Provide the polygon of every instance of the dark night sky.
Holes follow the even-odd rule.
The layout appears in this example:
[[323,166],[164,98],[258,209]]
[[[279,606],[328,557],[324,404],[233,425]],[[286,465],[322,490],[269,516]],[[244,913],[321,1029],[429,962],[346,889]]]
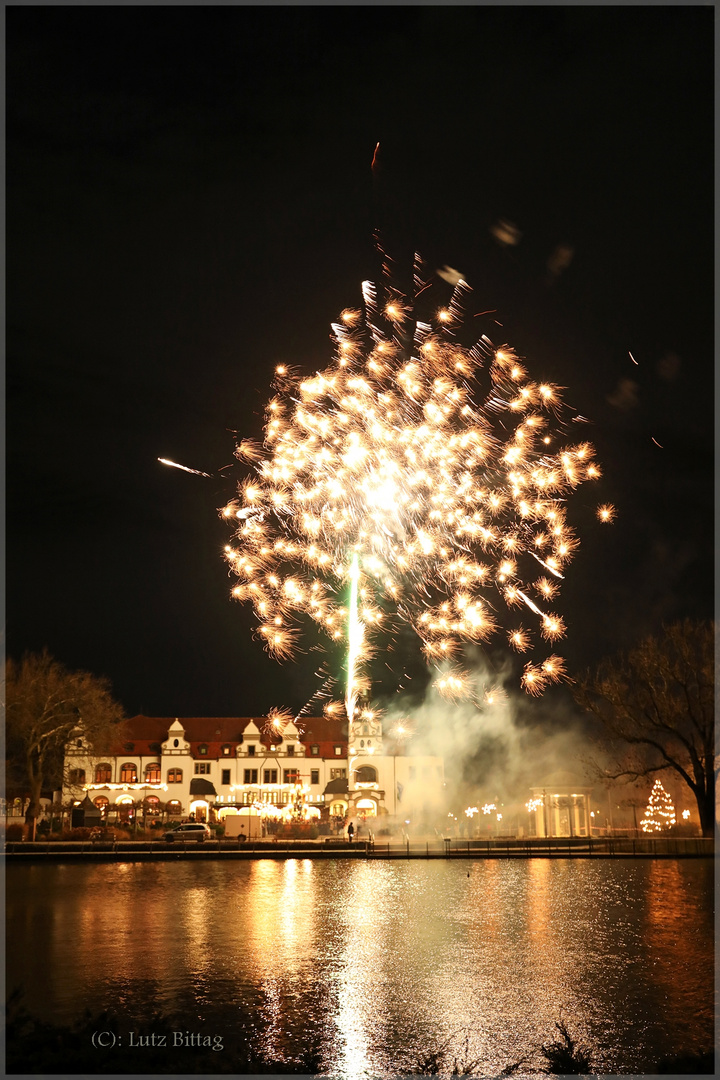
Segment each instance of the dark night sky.
[[[360,281],[377,273],[370,233],[377,223],[398,265],[417,247],[432,266],[457,266],[473,287],[477,310],[497,308],[497,335],[527,357],[530,371],[568,387],[564,398],[595,422],[588,432],[605,470],[601,488],[579,499],[591,512],[559,606],[571,630],[562,650],[573,671],[681,616],[709,617],[713,610],[713,7],[90,8],[9,7],[7,13],[8,433],[7,652],[47,649],[65,664],[107,675],[127,711],[163,715],[257,715],[278,704],[298,710],[316,687],[310,655],[280,667],[252,639],[252,614],[231,602],[222,549],[230,535],[215,511],[233,494],[232,478],[205,479],[162,467],[161,455],[212,474],[233,461],[234,433],[257,438],[275,364],[286,360],[312,370],[330,360],[329,324],[344,307],[359,303]],[[573,261],[553,282],[546,261],[560,243],[573,247]],[[502,218],[523,232],[519,244],[502,248],[489,231]],[[611,530],[592,524],[592,511],[600,500],[615,503],[620,515]],[[379,178],[374,186],[369,166],[376,141],[381,143]]]

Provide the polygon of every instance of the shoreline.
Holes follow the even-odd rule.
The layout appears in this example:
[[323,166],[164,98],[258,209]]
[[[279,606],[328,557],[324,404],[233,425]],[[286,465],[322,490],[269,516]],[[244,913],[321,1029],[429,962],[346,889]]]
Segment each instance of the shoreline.
[[713,838],[691,838],[637,839],[585,838],[514,840],[464,840],[456,839],[398,842],[299,840],[237,842],[233,840],[212,840],[201,843],[168,843],[164,841],[117,841],[111,842],[69,841],[6,842],[3,854],[6,862],[81,861],[107,862],[124,861],[163,861],[181,859],[209,860],[314,858],[321,859],[475,859],[580,858],[584,859],[673,858],[714,858]]

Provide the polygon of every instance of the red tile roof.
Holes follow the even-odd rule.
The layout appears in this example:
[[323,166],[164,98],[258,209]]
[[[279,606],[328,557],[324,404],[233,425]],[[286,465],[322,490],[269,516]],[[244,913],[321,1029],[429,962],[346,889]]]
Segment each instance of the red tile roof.
[[[264,733],[267,717],[245,718],[228,717],[212,718],[160,718],[137,715],[126,722],[123,728],[123,737],[112,747],[110,754],[120,756],[159,756],[158,746],[168,738],[168,730],[177,719],[183,728],[194,758],[223,759],[222,746],[229,744],[232,748],[229,756],[233,756],[247,725],[253,720],[260,731],[261,742],[267,746],[271,746],[271,741]],[[323,717],[310,717],[298,722],[299,739],[307,748],[307,757],[313,757],[308,750],[313,743],[319,746],[319,757],[330,758],[347,755],[347,738],[342,721]],[[200,755],[198,748],[202,744],[207,746],[207,753]],[[342,755],[336,755],[333,748],[337,745],[342,746]]]

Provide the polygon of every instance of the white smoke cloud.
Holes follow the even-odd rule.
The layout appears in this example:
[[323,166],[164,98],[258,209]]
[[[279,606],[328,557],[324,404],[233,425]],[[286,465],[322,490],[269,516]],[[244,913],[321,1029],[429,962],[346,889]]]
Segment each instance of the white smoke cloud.
[[[578,782],[589,783],[583,761],[591,749],[578,717],[559,695],[548,694],[546,699],[529,698],[507,688],[516,678],[510,656],[492,665],[479,650],[468,650],[464,665],[471,670],[475,683],[474,701],[447,702],[431,685],[420,705],[401,711],[396,704],[389,707],[383,720],[386,733],[409,718],[414,732],[407,753],[438,756],[444,759],[448,801],[457,808],[500,799],[514,816],[530,797],[532,787],[542,785],[553,773],[570,772]],[[492,704],[486,704],[484,697],[489,688],[496,688]]]

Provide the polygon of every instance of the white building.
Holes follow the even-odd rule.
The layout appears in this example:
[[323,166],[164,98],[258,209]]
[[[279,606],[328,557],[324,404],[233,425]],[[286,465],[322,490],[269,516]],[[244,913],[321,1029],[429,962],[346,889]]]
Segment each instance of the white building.
[[306,787],[306,802],[319,808],[324,819],[384,815],[428,814],[441,807],[444,783],[443,760],[438,757],[408,757],[400,746],[385,747],[380,720],[360,720],[353,724],[349,743],[343,721],[321,717],[303,719],[299,727],[291,722],[279,729],[264,718],[155,718],[138,715],[125,723],[121,738],[107,753],[99,754],[79,735],[66,748],[63,800],[81,801],[87,794],[108,820],[132,818],[142,803],[144,816],[162,813],[176,819],[191,816],[203,820],[228,809],[263,801],[280,806],[292,801],[298,783]]
[[527,805],[534,820],[531,835],[538,837],[587,837],[591,836],[590,801],[593,789],[568,771],[557,771],[548,776],[541,785],[531,788],[531,800]]

